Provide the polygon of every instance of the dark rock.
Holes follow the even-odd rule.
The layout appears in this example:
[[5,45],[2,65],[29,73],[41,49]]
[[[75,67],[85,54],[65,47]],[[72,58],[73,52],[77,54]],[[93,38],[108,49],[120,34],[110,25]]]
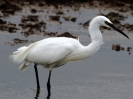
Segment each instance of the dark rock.
[[78,37],[73,35],[68,32],[65,32],[65,33],[57,35],[57,37],[67,37],[71,38],[78,39]]
[[55,21],[59,21],[60,20],[60,16],[49,16],[50,18],[50,20]]

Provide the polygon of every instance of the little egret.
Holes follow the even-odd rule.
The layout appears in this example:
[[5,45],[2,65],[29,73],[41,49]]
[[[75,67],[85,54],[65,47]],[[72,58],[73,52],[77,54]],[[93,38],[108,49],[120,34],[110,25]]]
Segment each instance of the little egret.
[[26,69],[26,67],[30,66],[32,62],[33,64],[34,62],[34,66],[36,77],[37,85],[37,89],[40,90],[40,87],[38,75],[37,65],[41,65],[45,67],[45,68],[49,68],[49,75],[47,85],[48,94],[50,94],[50,86],[51,88],[50,81],[51,73],[53,68],[59,67],[71,61],[83,60],[93,55],[98,51],[100,47],[103,42],[103,38],[99,28],[102,26],[111,27],[126,37],[129,38],[125,33],[120,30],[115,26],[113,24],[109,19],[104,16],[95,16],[97,17],[93,18],[88,29],[89,31],[92,42],[87,46],[83,46],[78,40],[72,38],[62,37],[54,37],[41,40],[33,43],[26,47],[26,46],[21,47],[16,50],[18,51],[13,52],[13,55],[11,55],[11,59],[12,58],[14,62],[18,62],[19,63],[23,62],[19,69],[22,71]]

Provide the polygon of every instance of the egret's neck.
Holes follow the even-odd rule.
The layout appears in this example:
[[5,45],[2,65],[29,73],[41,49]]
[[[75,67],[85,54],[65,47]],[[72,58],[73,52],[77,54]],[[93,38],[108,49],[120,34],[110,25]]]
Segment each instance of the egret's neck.
[[84,51],[86,55],[87,56],[83,55],[86,57],[84,58],[89,57],[96,53],[99,49],[101,45],[102,43],[103,45],[103,38],[101,33],[99,29],[100,25],[99,27],[99,24],[97,24],[94,22],[93,21],[90,25],[89,30],[90,36],[92,40],[92,41],[89,45],[85,47]]
[[100,25],[95,23],[96,22],[91,22],[91,23],[88,29],[90,34],[90,36],[92,40],[93,43],[97,43],[102,44],[103,42],[103,38],[99,28],[100,28]]

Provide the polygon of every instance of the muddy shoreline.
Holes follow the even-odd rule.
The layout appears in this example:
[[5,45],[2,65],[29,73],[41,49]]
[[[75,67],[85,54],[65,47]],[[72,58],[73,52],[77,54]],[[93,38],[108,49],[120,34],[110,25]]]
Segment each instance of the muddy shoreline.
[[[98,15],[103,15],[107,17],[117,26],[124,31],[127,31],[131,33],[133,30],[133,24],[128,23],[124,23],[124,24],[121,22],[133,16],[133,5],[131,0],[122,1],[118,0],[119,1],[112,0],[111,2],[107,0],[98,1],[90,0],[73,0],[69,1],[57,0],[44,0],[46,1],[38,0],[12,0],[14,1],[6,0],[4,1],[0,0],[0,31],[5,31],[9,33],[18,33],[26,38],[27,38],[31,35],[38,35],[42,34],[45,37],[52,37],[56,36],[58,37],[63,36],[77,38],[78,35],[66,29],[65,28],[62,32],[56,31],[47,30],[47,28],[53,26],[51,25],[55,24],[57,28],[61,29],[64,28],[64,23],[70,23],[78,25],[78,27],[81,27],[81,29],[86,29],[89,25],[90,20],[88,20],[84,22],[78,22],[81,12],[78,10],[83,9],[96,9],[100,10]],[[4,43],[6,44],[13,45],[30,42],[31,41],[27,39],[15,38],[10,41]],[[13,23],[11,18],[9,17],[17,17],[15,16],[20,16],[18,20],[19,22],[16,21],[17,24]],[[68,15],[71,11],[72,10],[75,14],[75,12],[79,12],[79,16]],[[103,27],[101,28],[102,32],[106,29],[110,30],[110,29]],[[108,13],[103,13],[104,10],[108,10]],[[28,15],[27,13],[25,14],[26,11],[28,11]],[[41,19],[39,18],[42,17]]]

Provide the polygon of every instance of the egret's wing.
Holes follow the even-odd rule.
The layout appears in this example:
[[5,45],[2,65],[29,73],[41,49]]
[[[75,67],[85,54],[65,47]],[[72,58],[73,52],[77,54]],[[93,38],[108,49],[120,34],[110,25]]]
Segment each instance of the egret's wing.
[[46,39],[33,43],[26,47],[27,46],[24,46],[20,48],[11,55],[12,59],[16,62],[17,62],[21,63],[19,62],[27,61],[34,62],[42,64],[49,64],[57,62],[65,58],[67,55],[75,50],[75,48],[79,43],[78,41],[70,38],[61,37],[59,38],[50,38]]
[[49,64],[57,62],[63,59],[70,53],[74,50],[74,48],[71,43],[53,43],[55,42],[51,43],[46,43],[48,42],[39,44],[33,49],[31,51],[28,55],[26,59],[30,61],[31,61],[44,64]]

